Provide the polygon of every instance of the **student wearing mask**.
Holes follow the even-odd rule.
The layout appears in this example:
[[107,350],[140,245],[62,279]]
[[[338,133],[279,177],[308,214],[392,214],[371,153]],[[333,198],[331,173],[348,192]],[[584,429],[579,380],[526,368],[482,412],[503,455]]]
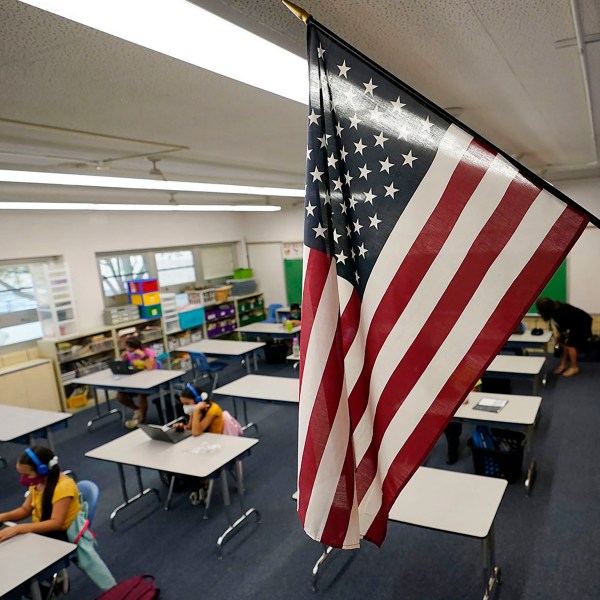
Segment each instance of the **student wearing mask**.
[[22,485],[28,489],[29,493],[20,507],[0,514],[0,521],[23,521],[31,516],[31,522],[19,524],[0,530],[0,542],[19,534],[31,532],[45,535],[66,541],[67,537],[66,532],[80,511],[79,493],[75,481],[60,471],[57,458],[52,450],[41,446],[27,448],[19,458],[16,467]]
[[224,425],[223,412],[219,405],[214,402],[203,388],[193,386],[188,383],[186,387],[181,393],[180,398],[185,414],[188,415],[188,424],[177,423],[173,426],[177,428],[183,428],[191,430],[193,436],[197,436],[205,432],[223,434]]
[[[146,369],[150,370],[158,368],[157,360],[154,351],[149,348],[144,348],[141,342],[138,338],[132,337],[126,340],[125,345],[125,349],[121,356],[121,360],[127,361],[135,367],[141,370]],[[133,417],[125,422],[125,426],[129,429],[135,429],[139,423],[145,423],[148,403],[146,394],[137,394],[137,405],[134,400],[135,394],[124,392],[118,392],[117,399],[123,405],[133,410]]]

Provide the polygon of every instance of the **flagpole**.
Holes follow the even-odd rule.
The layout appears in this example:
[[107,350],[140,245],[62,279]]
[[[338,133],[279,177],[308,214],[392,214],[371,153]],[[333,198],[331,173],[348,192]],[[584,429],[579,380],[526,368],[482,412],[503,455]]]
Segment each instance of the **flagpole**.
[[282,0],[283,3],[295,16],[306,24],[313,16],[300,7],[293,3],[286,0]]
[[449,113],[435,104],[396,76],[379,65],[367,56],[349,44],[316,20],[308,12],[287,0],[282,0],[283,4],[298,18],[303,21],[306,25],[311,24],[333,39],[337,43],[366,63],[374,70],[394,84],[404,89],[444,119],[451,122],[465,131],[475,138],[482,140],[517,169],[526,175],[534,184],[543,189],[550,187],[553,194],[566,204],[576,208],[586,214],[590,222],[600,229],[600,219],[556,188],[550,183],[526,167],[494,144]]

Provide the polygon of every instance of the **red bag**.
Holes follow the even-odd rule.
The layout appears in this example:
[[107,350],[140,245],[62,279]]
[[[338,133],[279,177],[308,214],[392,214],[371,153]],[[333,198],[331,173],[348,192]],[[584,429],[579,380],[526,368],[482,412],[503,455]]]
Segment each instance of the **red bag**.
[[154,585],[154,577],[150,575],[143,575],[141,576],[135,576],[118,583],[114,586],[96,598],[96,600],[153,600],[159,598],[160,593],[160,589]]

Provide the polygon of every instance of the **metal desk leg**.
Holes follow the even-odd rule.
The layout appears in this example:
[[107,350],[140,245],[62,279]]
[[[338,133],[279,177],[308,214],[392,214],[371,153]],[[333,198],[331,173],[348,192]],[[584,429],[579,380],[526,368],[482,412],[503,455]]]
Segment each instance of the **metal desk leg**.
[[252,353],[254,365],[254,368],[255,372],[258,372],[257,352],[255,349]]
[[110,525],[112,530],[115,531],[115,525],[114,521],[119,511],[127,507],[151,492],[155,493],[157,497],[157,500],[160,504],[160,495],[158,490],[154,488],[148,488],[144,489],[141,477],[141,472],[140,467],[135,467],[139,493],[130,498],[128,496],[125,480],[123,466],[121,463],[117,463],[119,474],[121,489],[124,502],[118,506],[111,512],[110,519]]
[[3,468],[7,468],[7,462],[5,458],[1,456],[0,457],[0,463],[4,464],[3,465]]
[[494,598],[497,587],[501,582],[501,573],[500,568],[496,565],[495,552],[495,542],[494,525],[493,523],[487,536],[483,541],[483,571],[484,593],[483,600],[490,600]]
[[533,457],[533,440],[535,423],[527,427],[526,434],[526,464],[529,464],[525,483],[526,492],[528,496],[530,495],[537,475],[537,467],[535,459]]
[[245,362],[246,370],[247,370],[247,374],[251,374],[251,370],[250,353],[249,353],[245,355],[244,354],[244,358],[243,362]]
[[35,578],[30,581],[30,591],[31,599],[34,600],[43,600],[38,580]]
[[88,421],[87,425],[88,431],[92,431],[93,424],[97,421],[117,414],[119,418],[122,419],[122,415],[120,409],[111,409],[110,406],[109,391],[105,389],[105,400],[107,408],[107,413],[106,411],[103,415],[100,410],[96,389],[94,389],[93,396],[97,415]]
[[163,417],[165,420],[165,424],[169,420],[167,416],[166,407],[166,403],[164,395],[164,389],[163,385],[159,385],[159,399],[161,407]]
[[318,586],[318,579],[319,571],[321,567],[325,562],[334,549],[333,547],[323,545],[324,550],[312,569],[312,590],[317,592]]
[[243,405],[244,423],[245,423],[242,427],[242,431],[246,431],[251,428],[254,428],[256,432],[256,435],[259,436],[259,432],[257,424],[253,422],[248,422],[247,411],[247,405],[246,400],[242,400]]
[[244,524],[247,518],[253,514],[255,515],[257,524],[261,518],[259,511],[254,508],[244,509],[243,497],[244,493],[241,466],[241,460],[236,458],[236,475],[238,482],[238,494],[241,511],[241,515],[237,520],[233,521],[231,514],[230,502],[230,498],[228,486],[226,468],[221,468],[221,474],[222,490],[226,512],[228,527],[217,540],[219,558],[223,559],[222,546],[227,540],[229,536],[237,532],[239,527]]

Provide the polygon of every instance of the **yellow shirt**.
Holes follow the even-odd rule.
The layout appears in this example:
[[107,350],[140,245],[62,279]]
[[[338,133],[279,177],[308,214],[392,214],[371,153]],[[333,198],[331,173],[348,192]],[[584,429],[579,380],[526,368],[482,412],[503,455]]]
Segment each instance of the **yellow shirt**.
[[223,432],[224,425],[222,413],[222,410],[219,405],[213,402],[210,406],[206,412],[206,415],[215,415],[209,427],[206,431],[212,433],[222,434]]
[[[52,500],[52,504],[66,497],[73,498],[68,509],[65,522],[61,530],[67,530],[76,517],[80,510],[79,494],[77,486],[74,480],[65,475],[61,474],[55,488]],[[42,510],[42,501],[43,491],[38,491],[35,486],[30,486],[29,489],[31,497],[33,511],[32,514],[32,522],[38,522],[41,520]]]

